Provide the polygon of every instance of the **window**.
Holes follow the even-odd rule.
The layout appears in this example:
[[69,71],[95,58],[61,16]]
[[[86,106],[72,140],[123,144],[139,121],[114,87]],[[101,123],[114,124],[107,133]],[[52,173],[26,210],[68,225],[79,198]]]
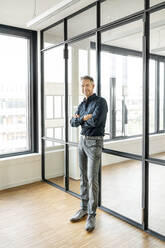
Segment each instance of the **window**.
[[[37,107],[37,102],[34,103],[32,96],[33,95],[37,101],[37,97],[34,94],[34,89],[36,94],[35,86],[35,69],[32,75],[31,70],[34,65],[35,67],[36,56],[31,63],[33,55],[30,55],[30,49],[34,50],[33,49],[32,40],[35,39],[36,32],[31,34],[20,29],[18,37],[16,30],[5,27],[0,25],[0,145],[0,155],[3,156],[6,154],[25,152],[32,152],[36,150],[37,144],[37,140],[38,139],[34,138],[33,132],[37,136],[37,132],[35,129],[38,124],[34,121],[38,119],[36,113]],[[35,107],[35,117],[32,114]],[[35,145],[32,148],[32,142]]]

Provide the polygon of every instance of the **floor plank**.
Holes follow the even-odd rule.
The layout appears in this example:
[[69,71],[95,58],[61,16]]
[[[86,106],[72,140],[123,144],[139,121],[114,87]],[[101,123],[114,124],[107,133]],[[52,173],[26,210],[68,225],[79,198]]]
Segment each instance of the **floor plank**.
[[97,225],[95,231],[89,234],[85,230],[85,220],[78,223],[70,223],[69,219],[79,207],[80,200],[62,191],[42,182],[32,184],[1,191],[0,196],[0,248],[64,248],[69,247],[78,248],[76,247],[85,248],[89,247],[92,248],[126,248],[163,248],[165,243],[132,226],[98,209],[97,214]]

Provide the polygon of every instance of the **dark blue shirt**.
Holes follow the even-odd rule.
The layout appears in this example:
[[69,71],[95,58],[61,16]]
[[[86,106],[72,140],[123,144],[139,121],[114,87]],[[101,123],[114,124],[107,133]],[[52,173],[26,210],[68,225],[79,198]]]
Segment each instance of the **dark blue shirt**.
[[[104,136],[104,132],[106,120],[108,109],[106,101],[104,98],[100,97],[95,94],[93,94],[93,95],[87,98],[88,99],[84,98],[84,100],[79,104],[78,109],[75,113],[81,117],[77,117],[79,118],[73,117],[70,121],[70,123],[72,127],[78,127],[80,124],[82,128],[81,133],[82,135],[91,136]],[[83,117],[88,114],[92,114],[92,118],[88,119],[87,121],[83,121]]]

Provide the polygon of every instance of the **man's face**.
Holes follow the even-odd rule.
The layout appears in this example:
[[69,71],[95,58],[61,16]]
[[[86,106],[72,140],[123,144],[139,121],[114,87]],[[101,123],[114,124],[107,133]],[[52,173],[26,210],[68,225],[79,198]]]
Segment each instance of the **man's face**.
[[90,80],[86,79],[84,81],[83,79],[81,84],[82,88],[82,92],[86,97],[87,98],[92,95],[93,95],[94,86],[94,82],[93,84]]

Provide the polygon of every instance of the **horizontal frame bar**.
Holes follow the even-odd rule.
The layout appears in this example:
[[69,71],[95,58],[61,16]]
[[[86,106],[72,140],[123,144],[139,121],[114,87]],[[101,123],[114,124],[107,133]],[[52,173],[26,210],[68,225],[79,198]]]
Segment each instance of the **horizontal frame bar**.
[[122,220],[128,223],[129,224],[130,224],[141,229],[142,230],[143,230],[142,226],[143,225],[135,221],[120,214],[112,210],[101,205],[99,208],[108,213],[120,219],[121,220]]
[[165,166],[165,160],[163,160],[156,158],[148,157],[150,158],[146,159],[147,162],[156,164],[157,165]]
[[102,149],[103,153],[104,153],[108,154],[122,157],[131,159],[135,160],[142,161],[142,156],[134,154],[123,152],[118,151],[110,149],[104,148]]
[[63,186],[58,185],[55,183],[54,183],[47,179],[43,179],[43,182],[45,182],[52,186],[53,186],[65,192],[65,188],[61,187]]
[[159,240],[165,241],[165,236],[161,235],[161,234],[154,231],[150,229],[146,230],[144,230],[145,232],[155,237],[161,239]]

